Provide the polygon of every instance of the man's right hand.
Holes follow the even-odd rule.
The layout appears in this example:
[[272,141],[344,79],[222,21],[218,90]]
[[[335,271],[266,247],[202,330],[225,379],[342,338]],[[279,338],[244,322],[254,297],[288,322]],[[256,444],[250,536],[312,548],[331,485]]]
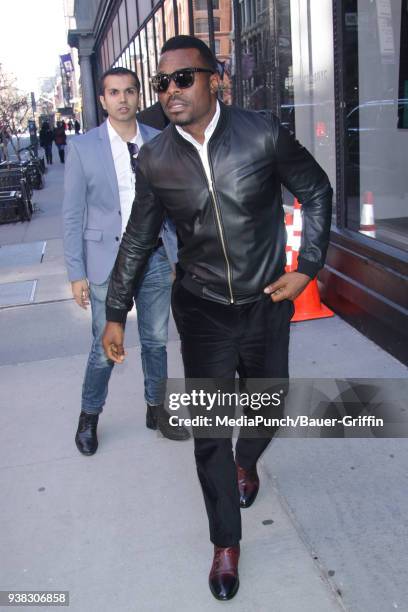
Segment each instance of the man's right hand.
[[71,282],[72,294],[76,302],[81,308],[86,309],[89,304],[89,287],[88,283],[86,279]]
[[103,347],[106,355],[108,358],[118,364],[123,363],[126,353],[123,346],[124,336],[124,329],[122,323],[107,321],[102,339]]

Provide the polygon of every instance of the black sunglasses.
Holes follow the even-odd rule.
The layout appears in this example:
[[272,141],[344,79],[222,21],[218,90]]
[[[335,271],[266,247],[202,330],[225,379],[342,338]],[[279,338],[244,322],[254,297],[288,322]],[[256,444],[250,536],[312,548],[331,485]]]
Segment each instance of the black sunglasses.
[[209,73],[214,74],[213,70],[202,68],[196,68],[190,67],[178,70],[177,70],[170,74],[164,73],[159,73],[151,77],[151,83],[153,88],[156,93],[162,93],[166,92],[170,84],[171,80],[173,80],[176,86],[181,89],[185,89],[191,87],[194,83],[195,73]]

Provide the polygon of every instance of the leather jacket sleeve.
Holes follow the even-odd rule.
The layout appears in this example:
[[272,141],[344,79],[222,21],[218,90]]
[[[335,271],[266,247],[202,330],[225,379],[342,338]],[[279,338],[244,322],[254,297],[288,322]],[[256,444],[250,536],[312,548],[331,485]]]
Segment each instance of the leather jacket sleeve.
[[302,206],[303,226],[301,244],[299,254],[297,271],[305,274],[313,278],[323,266],[329,242],[333,192],[327,175],[312,156],[294,137],[289,131],[279,123],[278,133],[275,145],[277,167],[280,179],[287,189],[298,199]]
[[145,176],[141,153],[136,170],[136,194],[128,224],[120,245],[119,250],[111,276],[106,301],[106,320],[124,323],[126,321],[127,313],[132,308],[134,292],[142,277],[143,271],[156,244],[164,218],[164,210],[159,199],[153,193]]

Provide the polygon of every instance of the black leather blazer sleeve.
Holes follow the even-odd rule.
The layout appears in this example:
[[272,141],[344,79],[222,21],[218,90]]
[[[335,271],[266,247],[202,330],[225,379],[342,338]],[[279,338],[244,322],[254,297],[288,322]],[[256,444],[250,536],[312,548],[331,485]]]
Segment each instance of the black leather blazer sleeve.
[[164,210],[160,201],[153,192],[145,175],[147,171],[143,161],[143,154],[141,151],[139,162],[136,169],[136,194],[128,224],[122,239],[109,284],[106,302],[106,317],[108,321],[126,322],[127,313],[133,307],[133,296],[136,288],[142,277],[143,271],[156,244],[164,218]]
[[312,278],[315,276],[324,263],[329,242],[333,192],[327,175],[310,153],[294,137],[286,128],[282,126],[279,121],[275,146],[276,156],[276,162],[280,179],[287,189],[298,199],[302,206],[303,225],[301,247],[299,253],[297,271],[306,274]]

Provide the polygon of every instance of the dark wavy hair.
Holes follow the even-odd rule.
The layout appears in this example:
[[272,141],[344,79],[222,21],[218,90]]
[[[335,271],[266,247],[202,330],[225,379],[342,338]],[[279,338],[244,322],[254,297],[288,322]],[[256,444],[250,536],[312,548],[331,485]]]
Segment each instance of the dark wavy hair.
[[108,70],[101,76],[100,81],[100,95],[104,95],[105,83],[106,77],[113,75],[131,75],[135,82],[135,86],[139,94],[140,92],[140,82],[138,77],[136,73],[129,69],[122,67],[115,67],[117,68],[112,68]]

